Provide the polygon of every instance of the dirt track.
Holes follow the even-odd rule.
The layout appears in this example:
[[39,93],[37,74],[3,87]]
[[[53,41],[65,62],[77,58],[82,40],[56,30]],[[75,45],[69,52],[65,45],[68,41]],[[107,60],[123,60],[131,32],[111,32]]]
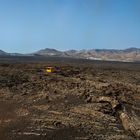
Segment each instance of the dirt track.
[[[78,60],[68,60],[54,59],[35,61],[38,59],[32,60],[22,58],[19,62],[19,58],[2,58],[0,62],[0,140],[75,140],[131,140],[140,139],[140,63],[125,63],[105,62]],[[60,70],[60,72],[51,74],[44,75],[42,71],[45,67],[50,65],[55,67]]]

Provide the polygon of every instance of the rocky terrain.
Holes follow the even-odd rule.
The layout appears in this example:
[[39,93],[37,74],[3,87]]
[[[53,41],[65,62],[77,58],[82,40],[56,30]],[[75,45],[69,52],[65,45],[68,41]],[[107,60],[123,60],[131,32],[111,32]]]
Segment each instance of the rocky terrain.
[[[23,57],[19,59],[18,57],[10,58],[4,57],[0,59],[0,139],[3,140],[139,140],[140,138],[140,63],[127,63],[111,62],[93,61],[73,59],[37,58]],[[44,71],[46,66],[54,66],[59,72],[47,74]]]

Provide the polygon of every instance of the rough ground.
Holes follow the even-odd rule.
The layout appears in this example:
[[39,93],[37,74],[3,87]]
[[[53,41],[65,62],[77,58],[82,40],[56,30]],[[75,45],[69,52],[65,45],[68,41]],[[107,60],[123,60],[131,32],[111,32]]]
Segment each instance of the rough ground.
[[[62,61],[55,60],[35,61],[29,61],[22,59],[22,61],[17,60],[9,61],[5,58],[0,60],[0,140],[139,140],[140,138],[140,63],[127,63],[86,61],[82,60]],[[45,66],[55,66],[59,71],[59,73],[47,74],[42,73]]]

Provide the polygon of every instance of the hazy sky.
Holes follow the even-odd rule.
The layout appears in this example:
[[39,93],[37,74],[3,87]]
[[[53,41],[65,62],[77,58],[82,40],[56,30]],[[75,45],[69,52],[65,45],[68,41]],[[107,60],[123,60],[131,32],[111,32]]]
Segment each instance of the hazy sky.
[[14,52],[29,53],[44,48],[53,48],[61,50],[76,49],[108,48],[121,49],[132,47],[136,47],[140,48],[140,0],[0,0],[0,49],[9,52]]

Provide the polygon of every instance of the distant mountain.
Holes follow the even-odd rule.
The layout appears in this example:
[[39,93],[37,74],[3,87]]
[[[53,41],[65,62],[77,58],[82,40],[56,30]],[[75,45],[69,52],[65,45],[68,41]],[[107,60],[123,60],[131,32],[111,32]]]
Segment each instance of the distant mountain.
[[82,50],[74,50],[60,51],[55,49],[45,48],[47,49],[43,49],[31,54],[24,54],[12,53],[8,53],[1,50],[0,51],[0,56],[48,56],[67,57],[78,58],[94,60],[99,60],[116,61],[123,61],[127,62],[136,61],[140,61],[140,49],[138,48],[129,48],[124,50],[110,49],[100,49]]
[[135,52],[140,53],[140,49],[136,48],[127,48],[129,49],[125,49],[124,52],[131,53],[131,52]]
[[83,50],[72,50],[64,51],[60,51],[53,49],[46,48],[46,49],[41,50],[35,53],[34,54],[34,55],[47,56],[51,56],[68,57],[79,58],[95,60],[100,60],[117,61],[140,61],[140,49],[138,48],[129,48],[124,50],[108,49],[99,49]]
[[0,50],[0,55],[7,55],[9,54],[5,52],[1,50]]
[[54,49],[46,48],[47,49],[40,50],[32,54],[34,54],[34,55],[47,56],[61,56],[62,54],[62,52]]
[[0,56],[23,56],[23,54],[17,53],[8,53],[2,50],[0,50]]
[[28,54],[15,53],[9,53],[10,56],[28,56]]

